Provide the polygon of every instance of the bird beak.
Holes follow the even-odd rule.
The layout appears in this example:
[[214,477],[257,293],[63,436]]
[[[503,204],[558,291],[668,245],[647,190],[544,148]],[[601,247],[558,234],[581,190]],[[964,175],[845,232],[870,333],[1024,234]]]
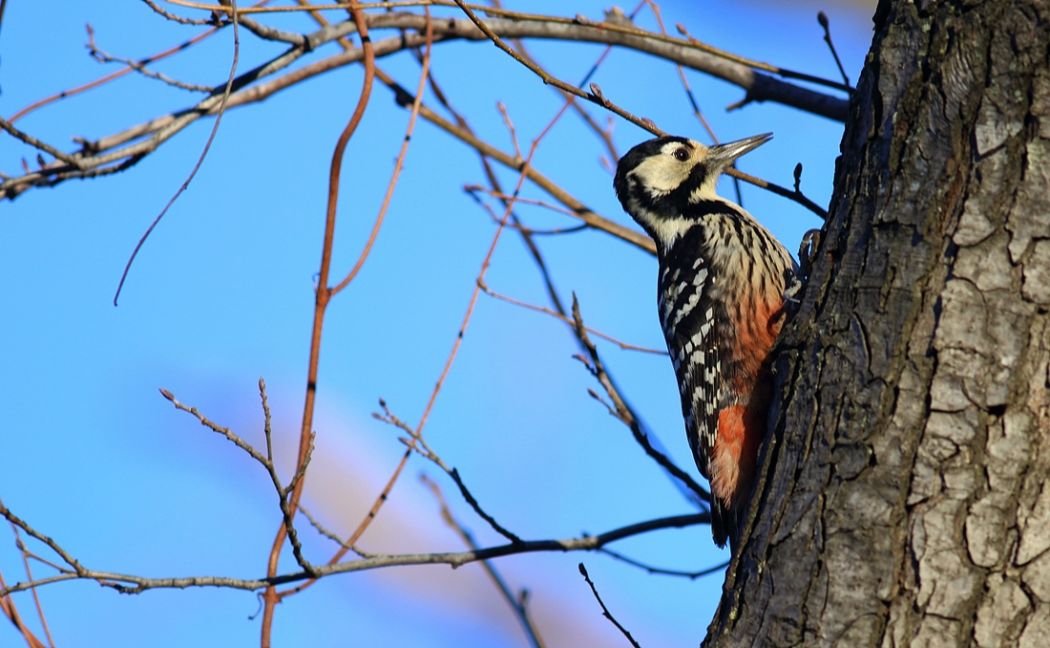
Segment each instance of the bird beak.
[[762,134],[711,147],[708,152],[708,160],[716,165],[721,169],[730,166],[737,158],[754,149],[773,138],[773,133]]

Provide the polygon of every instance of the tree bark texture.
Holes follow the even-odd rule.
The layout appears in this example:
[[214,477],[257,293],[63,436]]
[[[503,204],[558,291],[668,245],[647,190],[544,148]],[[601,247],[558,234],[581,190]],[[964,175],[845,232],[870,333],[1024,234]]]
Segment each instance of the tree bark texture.
[[775,369],[785,395],[770,414],[772,428],[741,549],[728,570],[723,598],[705,646],[1050,646],[1050,171],[1050,1],[921,2],[881,1],[875,15],[875,34],[844,133],[832,208],[799,311],[785,331]]

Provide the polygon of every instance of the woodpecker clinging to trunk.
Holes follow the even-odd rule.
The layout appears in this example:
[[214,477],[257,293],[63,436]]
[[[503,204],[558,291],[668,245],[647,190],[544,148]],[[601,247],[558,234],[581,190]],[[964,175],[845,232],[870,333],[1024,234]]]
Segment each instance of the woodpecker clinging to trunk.
[[728,537],[735,544],[739,518],[750,494],[758,446],[764,436],[771,385],[769,354],[785,319],[785,292],[793,293],[799,286],[797,267],[786,249],[743,208],[715,194],[717,178],[737,158],[772,138],[770,133],[712,147],[681,137],[660,137],[635,146],[619,162],[613,186],[626,212],[655,240],[659,264],[657,307],[667,346],[678,379],[687,437],[700,472],[710,480],[712,495],[712,531],[716,543],[723,547]]

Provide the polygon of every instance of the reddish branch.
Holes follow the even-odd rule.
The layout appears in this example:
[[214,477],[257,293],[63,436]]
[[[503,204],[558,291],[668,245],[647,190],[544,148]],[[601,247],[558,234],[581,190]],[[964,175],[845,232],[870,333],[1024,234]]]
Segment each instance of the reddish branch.
[[[79,86],[59,92],[34,102],[23,108],[9,118],[8,122],[13,123],[30,113],[51,103],[71,97],[86,91],[100,86],[130,73],[136,69],[135,65],[129,65],[121,69]],[[163,59],[184,50],[216,33],[223,26],[215,26],[177,45],[137,61],[136,66],[142,67]]]
[[[412,103],[412,110],[401,149],[383,202],[365,246],[356,263],[347,275],[332,291],[333,295],[347,286],[355,277],[367,258],[381,227],[397,182],[414,128],[416,118],[422,105],[422,97],[428,75],[431,47],[432,25],[428,22],[426,34],[427,39],[423,62],[423,69],[420,76],[416,95]],[[411,453],[411,446],[404,454],[384,487],[366,514],[348,540],[339,542],[340,548],[328,561],[329,565],[337,563],[354,546],[374,520],[401,474]],[[317,579],[312,579],[295,587],[277,593],[278,601],[301,592],[312,585]],[[310,13],[321,26],[327,25],[327,21],[317,12]],[[345,50],[352,48],[351,43],[342,37],[339,41]],[[382,79],[386,76],[376,67],[373,72]],[[309,6],[308,0],[299,0],[303,6]]]
[[[45,644],[27,627],[22,619],[13,599],[10,594],[0,595],[0,613],[4,614],[14,626],[30,648],[45,648]],[[0,577],[0,590],[5,590],[7,586],[1,574]]]
[[[338,138],[330,166],[328,196],[319,275],[315,297],[315,304],[307,373],[307,382],[296,468],[304,465],[313,442],[313,421],[323,325],[326,309],[333,292],[329,285],[329,278],[335,229],[342,161],[348,143],[363,117],[369,102],[375,71],[375,56],[364,15],[361,10],[352,10],[354,22],[360,35],[364,57],[365,74],[357,104],[347,124]],[[279,600],[275,587],[269,586],[263,596],[264,606],[261,633],[261,648],[269,648],[275,607]],[[267,568],[267,575],[272,578],[277,574],[280,554],[287,535],[286,526],[282,524],[278,529],[270,553]],[[306,479],[298,479],[291,495],[290,504],[293,515],[302,494]]]

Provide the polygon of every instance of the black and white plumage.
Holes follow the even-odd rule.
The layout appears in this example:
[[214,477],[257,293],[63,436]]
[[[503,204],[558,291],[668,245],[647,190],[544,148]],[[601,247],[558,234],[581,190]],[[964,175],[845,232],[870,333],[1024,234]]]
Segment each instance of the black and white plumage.
[[712,533],[720,547],[735,536],[738,512],[749,492],[758,445],[764,435],[770,388],[768,355],[784,321],[784,293],[797,287],[797,269],[788,251],[743,208],[715,194],[716,179],[735,159],[772,138],[767,134],[712,147],[682,137],[662,137],[637,145],[620,160],[613,184],[624,208],[656,242],[659,263],[657,300],[660,321],[678,381],[687,436],[699,471],[712,482]]

